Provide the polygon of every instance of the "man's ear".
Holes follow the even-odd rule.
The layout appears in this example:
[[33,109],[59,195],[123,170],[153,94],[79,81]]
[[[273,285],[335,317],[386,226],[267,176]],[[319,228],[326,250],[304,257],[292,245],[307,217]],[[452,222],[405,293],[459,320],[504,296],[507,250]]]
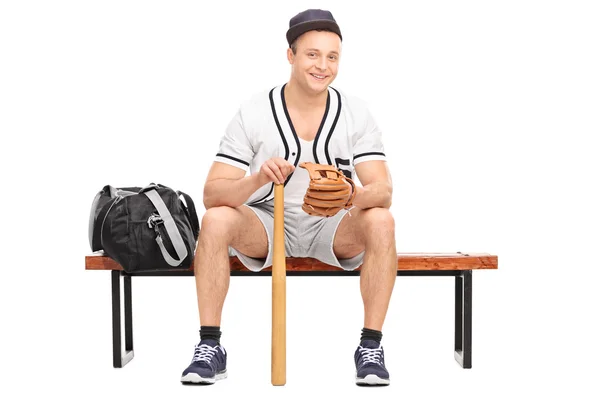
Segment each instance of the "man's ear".
[[287,50],[287,54],[288,62],[293,65],[294,55],[291,48],[288,48]]

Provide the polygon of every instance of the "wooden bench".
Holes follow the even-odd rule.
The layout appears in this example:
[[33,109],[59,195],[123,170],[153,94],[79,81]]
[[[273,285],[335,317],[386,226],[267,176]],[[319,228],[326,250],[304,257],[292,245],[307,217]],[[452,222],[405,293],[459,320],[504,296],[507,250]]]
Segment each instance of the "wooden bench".
[[[498,269],[497,256],[484,253],[469,254],[459,253],[398,253],[398,276],[455,276],[455,336],[454,353],[456,361],[464,368],[471,368],[472,302],[472,271],[483,269]],[[165,272],[128,273],[116,262],[99,251],[85,257],[85,270],[111,270],[113,343],[113,364],[115,368],[121,368],[133,358],[132,300],[131,281],[132,276],[193,276],[193,267],[185,271]],[[286,276],[337,276],[360,275],[360,268],[354,271],[345,271],[310,258],[286,258]],[[271,267],[259,272],[253,272],[246,269],[237,257],[230,257],[231,276],[271,276]],[[122,352],[121,339],[123,334],[121,324],[121,308],[124,308],[124,323],[125,353]],[[123,282],[124,302],[121,301],[121,282]]]

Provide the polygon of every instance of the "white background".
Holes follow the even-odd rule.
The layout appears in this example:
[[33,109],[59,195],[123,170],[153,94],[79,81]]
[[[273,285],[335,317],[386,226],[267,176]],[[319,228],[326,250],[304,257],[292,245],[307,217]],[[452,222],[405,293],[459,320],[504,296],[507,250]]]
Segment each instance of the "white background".
[[[388,2],[295,1],[281,2],[5,1],[0,4],[0,112],[2,197],[1,362],[2,398],[58,397],[63,398],[232,398],[236,396],[270,398],[314,398],[376,395],[383,398],[539,398],[543,396],[598,398],[598,325],[599,243],[598,148],[600,97],[599,6],[593,1],[417,1]],[[89,210],[93,197],[104,185],[129,186],[158,182],[189,193],[202,209],[202,187],[225,127],[244,99],[289,79],[285,35],[290,17],[307,8],[331,9],[344,34],[340,72],[333,86],[367,100],[382,130],[394,184],[393,211],[399,252],[484,252],[499,255],[499,270],[473,273],[473,369],[463,371],[453,359],[453,278],[403,277],[397,280],[384,329],[383,341],[392,385],[370,392],[353,384],[353,353],[358,342],[363,317],[358,278],[288,278],[287,300],[288,330],[287,386],[276,388],[270,385],[270,278],[232,278],[223,316],[222,341],[229,353],[229,379],[210,387],[182,387],[178,378],[191,359],[199,327],[193,278],[133,278],[135,359],[122,370],[112,368],[109,272],[84,271],[84,256],[90,252],[87,235]]]

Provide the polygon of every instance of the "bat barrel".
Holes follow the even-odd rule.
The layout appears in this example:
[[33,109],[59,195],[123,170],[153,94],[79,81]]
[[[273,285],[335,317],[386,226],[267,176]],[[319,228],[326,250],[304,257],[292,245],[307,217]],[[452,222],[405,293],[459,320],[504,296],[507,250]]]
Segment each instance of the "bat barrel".
[[286,381],[286,259],[284,243],[284,185],[275,183],[274,226],[273,251],[272,280],[272,364],[271,379],[272,385],[277,386],[285,385]]

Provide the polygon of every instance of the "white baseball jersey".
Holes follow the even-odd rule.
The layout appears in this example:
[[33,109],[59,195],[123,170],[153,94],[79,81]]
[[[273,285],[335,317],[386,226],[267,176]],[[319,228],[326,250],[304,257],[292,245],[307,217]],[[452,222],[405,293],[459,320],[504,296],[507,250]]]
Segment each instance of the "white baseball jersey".
[[[345,95],[333,87],[328,87],[328,95],[325,112],[315,139],[310,142],[304,141],[297,136],[285,104],[284,92],[285,84],[254,96],[242,104],[223,135],[215,161],[232,165],[252,174],[259,170],[265,161],[274,157],[282,157],[295,166],[295,170],[285,181],[285,203],[301,205],[309,181],[308,172],[298,166],[302,160],[332,165],[340,169],[349,178],[356,180],[354,166],[361,162],[373,160],[386,160],[381,132],[364,102],[357,97]],[[274,196],[274,184],[270,183],[263,186],[251,195],[246,204],[255,204],[272,200]]]

